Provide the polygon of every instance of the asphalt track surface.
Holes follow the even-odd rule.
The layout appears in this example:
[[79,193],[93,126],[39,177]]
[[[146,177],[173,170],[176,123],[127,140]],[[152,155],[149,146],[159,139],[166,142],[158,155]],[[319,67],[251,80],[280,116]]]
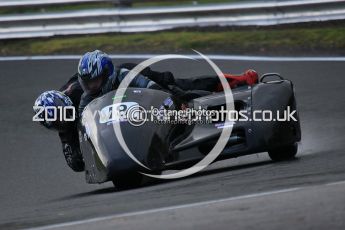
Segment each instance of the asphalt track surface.
[[[297,160],[279,163],[272,163],[265,153],[217,162],[198,174],[181,180],[165,181],[129,191],[115,191],[111,183],[96,185],[85,184],[83,173],[74,173],[65,164],[56,133],[47,130],[32,122],[32,105],[36,97],[45,90],[58,88],[76,70],[77,60],[36,60],[32,61],[0,61],[0,141],[1,145],[0,188],[0,229],[13,229],[46,226],[42,229],[225,229],[345,229],[345,134],[344,62],[318,61],[307,62],[223,61],[215,61],[223,71],[238,73],[251,67],[261,73],[270,72],[278,72],[295,83],[302,128],[302,140]],[[208,73],[212,71],[204,64],[181,61],[172,61],[154,66],[160,70],[171,70],[179,77],[185,77]],[[117,64],[129,60],[116,60]]]

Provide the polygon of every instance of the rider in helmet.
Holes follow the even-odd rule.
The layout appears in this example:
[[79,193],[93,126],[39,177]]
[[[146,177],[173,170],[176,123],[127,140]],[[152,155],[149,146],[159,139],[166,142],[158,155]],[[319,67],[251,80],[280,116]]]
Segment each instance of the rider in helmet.
[[[47,106],[71,106],[71,102],[74,107],[78,110],[77,117],[80,116],[87,104],[96,98],[106,93],[118,88],[121,82],[129,72],[137,65],[133,63],[125,63],[115,68],[110,57],[105,53],[96,49],[95,51],[85,53],[79,61],[78,72],[59,91],[48,91],[39,96],[34,105]],[[205,76],[186,79],[175,79],[171,72],[156,72],[147,67],[141,73],[136,76],[130,84],[131,87],[158,89],[168,89],[177,95],[183,97],[186,95],[193,97],[193,91],[206,91],[210,92],[221,91],[222,87],[217,76]],[[57,130],[62,143],[64,155],[68,165],[75,171],[79,172],[84,170],[84,164],[82,156],[80,152],[79,141],[77,130],[77,120],[68,124],[55,122],[51,123],[47,121],[40,122],[47,128]],[[252,85],[257,83],[258,79],[257,72],[250,70],[241,75],[224,74],[232,88],[242,85]]]
[[[118,88],[121,82],[125,77],[128,74],[129,70],[125,68],[115,68],[110,57],[105,53],[96,49],[95,51],[84,54],[79,63],[78,68],[78,80],[84,92],[81,98],[79,109],[79,113],[81,114],[86,105],[94,99],[99,96]],[[131,87],[145,88],[160,89],[160,86],[145,76],[139,73],[133,80],[130,84]]]

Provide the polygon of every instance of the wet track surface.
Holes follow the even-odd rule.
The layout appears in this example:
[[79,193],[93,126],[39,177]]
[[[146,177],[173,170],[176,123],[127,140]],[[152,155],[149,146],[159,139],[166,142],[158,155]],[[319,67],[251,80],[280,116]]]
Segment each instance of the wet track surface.
[[[302,140],[297,160],[280,163],[271,163],[266,153],[218,162],[197,175],[184,179],[159,183],[128,191],[115,191],[111,183],[96,185],[85,184],[83,173],[74,173],[66,166],[56,133],[43,129],[32,121],[32,105],[35,99],[42,91],[57,88],[76,70],[77,60],[55,61],[22,61],[0,62],[0,112],[0,140],[1,144],[0,189],[0,229],[10,229],[34,227],[68,222],[112,215],[109,219],[63,226],[72,229],[110,229],[116,227],[127,229],[139,228],[144,229],[180,228],[201,229],[217,228],[268,229],[323,229],[327,227],[334,229],[345,229],[345,184],[326,185],[333,182],[345,181],[345,121],[344,62],[272,62],[220,61],[216,62],[223,71],[239,73],[248,68],[255,68],[259,73],[276,72],[293,81],[295,85],[302,126]],[[176,76],[186,76],[186,70],[193,76],[210,72],[208,68],[195,68],[190,64],[179,61],[173,63],[157,65],[156,70],[174,70]],[[117,60],[118,64],[129,60]],[[250,194],[257,194],[249,197],[242,197]],[[283,191],[271,194],[270,191]],[[286,190],[294,188],[298,190]]]

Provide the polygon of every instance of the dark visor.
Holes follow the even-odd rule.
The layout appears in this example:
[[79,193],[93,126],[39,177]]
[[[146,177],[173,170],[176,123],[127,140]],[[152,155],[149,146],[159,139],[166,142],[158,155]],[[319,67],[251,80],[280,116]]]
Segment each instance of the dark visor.
[[88,94],[94,94],[98,93],[101,89],[104,79],[103,77],[100,77],[88,80],[82,80],[80,76],[79,79],[78,77],[80,83],[83,90]]

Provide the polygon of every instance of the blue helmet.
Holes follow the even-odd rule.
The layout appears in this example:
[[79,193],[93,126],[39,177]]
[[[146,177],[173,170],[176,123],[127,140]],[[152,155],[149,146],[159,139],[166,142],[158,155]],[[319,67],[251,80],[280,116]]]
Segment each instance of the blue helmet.
[[[46,118],[50,119],[57,118],[58,118],[59,114],[59,109],[60,109],[67,106],[73,106],[73,104],[70,98],[63,93],[59,91],[53,90],[49,91],[47,91],[38,96],[38,97],[35,102],[33,108],[35,113],[39,119],[41,119],[40,123],[44,126],[49,129],[53,129],[62,130],[68,125],[66,121],[59,121],[62,119],[56,119],[56,121],[47,121]],[[58,109],[46,109],[46,111],[41,111],[43,110],[38,107],[43,107],[45,108],[49,106],[50,107],[55,107]],[[65,116],[70,116],[73,114],[68,114]]]
[[111,59],[107,54],[101,51],[97,50],[92,52],[88,52],[83,55],[79,62],[78,69],[79,81],[84,91],[89,94],[95,94],[99,92],[101,88],[108,78],[114,74],[115,69]]

